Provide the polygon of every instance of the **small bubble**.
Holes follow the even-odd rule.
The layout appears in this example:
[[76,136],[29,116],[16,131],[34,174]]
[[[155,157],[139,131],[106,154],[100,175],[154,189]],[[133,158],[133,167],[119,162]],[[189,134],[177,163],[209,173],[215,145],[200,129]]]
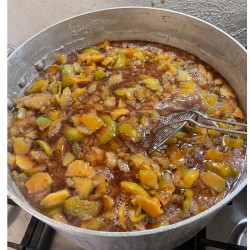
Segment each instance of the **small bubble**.
[[119,208],[122,204],[124,201],[124,199],[120,196],[116,198],[116,206]]
[[108,181],[112,180],[113,178],[114,180],[114,177],[109,168],[105,168],[104,173],[105,174]]

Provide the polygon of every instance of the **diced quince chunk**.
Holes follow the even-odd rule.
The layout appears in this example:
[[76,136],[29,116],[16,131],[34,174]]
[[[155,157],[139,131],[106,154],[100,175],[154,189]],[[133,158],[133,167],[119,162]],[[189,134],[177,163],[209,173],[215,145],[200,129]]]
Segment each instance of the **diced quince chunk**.
[[8,152],[7,157],[7,163],[9,167],[14,167],[16,163],[16,159],[15,155],[10,153],[11,152]]
[[68,199],[70,195],[68,191],[65,188],[64,190],[56,191],[58,192],[51,193],[43,198],[41,202],[40,203],[41,206],[49,207],[54,206],[61,204],[67,199]]
[[225,84],[220,88],[220,94],[227,97],[236,97],[235,94],[234,95],[232,88]]
[[157,176],[155,172],[151,170],[140,170],[139,173],[139,177],[142,184],[150,188],[154,189],[158,189],[159,187],[157,181]]
[[197,169],[192,169],[188,170],[184,173],[183,180],[185,187],[186,188],[190,188],[197,179],[198,179],[199,175],[199,170]]
[[185,197],[185,200],[183,202],[183,214],[185,218],[188,214],[191,207],[192,202],[194,193],[192,189],[186,189],[184,193]]
[[119,88],[121,89],[117,89],[115,92],[116,95],[118,96],[125,97],[129,100],[133,100],[134,99],[134,95],[135,89],[133,88]]
[[30,169],[37,164],[35,161],[31,160],[29,156],[17,155],[16,158],[16,163],[19,167],[21,169],[24,171]]
[[147,156],[142,154],[143,153],[138,153],[134,155],[133,154],[132,161],[133,165],[138,169],[150,169],[150,164],[151,166],[150,160]]
[[39,80],[35,82],[24,92],[29,95],[30,94],[36,93],[40,91],[47,85],[48,85],[48,80]]
[[169,146],[167,149],[166,154],[170,159],[171,163],[176,165],[177,164],[181,164],[179,163],[183,162],[183,155],[181,150],[177,146],[173,145],[174,146]]
[[72,102],[72,95],[71,91],[69,87],[67,87],[64,89],[59,101],[60,103],[61,108],[64,109]]
[[116,166],[117,162],[116,156],[114,152],[106,152],[106,163],[110,168],[114,168]]
[[156,91],[164,90],[163,89],[163,88],[159,80],[155,78],[151,77],[147,78],[144,81],[145,85],[150,89]]
[[54,100],[54,96],[50,94],[44,93],[36,93],[36,94],[23,97],[16,99],[16,103],[17,107],[21,107],[24,106],[33,109],[39,109],[42,107],[47,107],[51,106]]
[[178,73],[178,76],[176,77],[177,81],[184,82],[186,82],[192,80],[192,76],[190,75],[188,71],[182,70],[180,69]]
[[30,149],[30,144],[23,138],[25,137],[16,137],[18,138],[14,138],[13,148],[14,150],[15,155],[24,155],[28,154]]
[[26,181],[25,185],[28,190],[29,193],[33,193],[43,191],[48,188],[52,185],[52,180],[51,176],[47,173],[43,173],[39,172],[31,176],[29,180],[27,181]]
[[112,111],[111,111],[110,115],[111,113],[112,118],[116,120],[118,118],[121,116],[123,116],[128,114],[131,112],[127,109],[124,108],[120,109],[116,109]]
[[191,80],[191,81],[184,82],[180,83],[179,88],[180,86],[180,90],[179,93],[182,94],[186,94],[191,95],[191,96],[195,94],[196,90],[196,84],[195,82]]
[[210,149],[205,153],[204,157],[205,159],[212,160],[218,162],[223,162],[227,157],[227,155],[226,154],[219,151],[215,149]]
[[63,159],[63,166],[66,166],[72,162],[75,158],[73,154],[70,152],[68,151],[64,154]]
[[76,160],[69,164],[67,170],[65,174],[66,177],[71,177],[75,176],[80,177],[86,177],[91,178],[95,175],[95,171],[94,171],[93,167],[92,167],[85,162],[81,160]]
[[112,197],[108,195],[104,195],[102,201],[104,206],[107,211],[113,210],[111,209],[115,206],[115,202],[113,198],[114,197]]
[[108,107],[109,108],[113,108],[115,106],[116,102],[116,101],[115,97],[107,97],[107,99],[103,102],[104,106]]
[[134,142],[136,142],[140,141],[141,138],[140,137],[138,131],[138,129],[134,128],[131,124],[125,123],[123,123],[119,125],[118,129],[120,134],[123,136],[127,137]]
[[90,194],[94,187],[93,181],[91,179],[87,178],[77,177],[73,177],[73,182],[76,189],[78,195],[81,199],[85,199],[89,197]]
[[121,69],[125,67],[126,63],[126,57],[121,51],[120,53],[119,51],[117,60],[114,65],[114,69]]
[[235,117],[242,119],[244,119],[244,114],[242,110],[238,107],[237,107],[234,112],[233,115]]
[[94,132],[99,129],[104,125],[104,123],[102,119],[95,115],[89,114],[83,114],[81,118],[82,123],[89,129],[93,132]]

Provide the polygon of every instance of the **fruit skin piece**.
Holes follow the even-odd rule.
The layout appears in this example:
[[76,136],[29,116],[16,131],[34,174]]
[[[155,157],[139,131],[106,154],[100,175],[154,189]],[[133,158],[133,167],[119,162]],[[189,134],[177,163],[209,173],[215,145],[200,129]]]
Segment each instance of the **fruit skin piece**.
[[49,128],[48,133],[48,137],[52,137],[56,135],[60,132],[62,125],[61,121],[62,120],[58,119],[54,121],[53,121]]
[[138,133],[138,130],[131,125],[127,123],[123,123],[119,125],[118,129],[120,134],[123,135],[124,135],[130,139],[134,142],[136,142],[140,141],[141,138],[140,137]]
[[193,201],[193,196],[194,194],[192,189],[186,189],[184,193],[185,196],[185,200],[183,202],[183,216],[185,217],[187,216],[189,211],[191,207],[192,199]]
[[118,58],[115,64],[114,65],[114,69],[120,69],[125,67],[126,63],[126,56],[121,52],[118,53]]
[[137,195],[136,196],[136,200],[139,206],[149,215],[154,218],[158,217],[159,216],[165,212],[160,208],[160,206],[157,202],[152,199],[146,198],[145,196]]
[[203,183],[207,186],[214,189],[215,191],[220,192],[221,192],[225,191],[226,187],[226,181],[221,177],[214,173],[210,172],[200,173],[200,177]]
[[128,230],[127,229],[125,222],[125,202],[123,202],[121,206],[119,208],[118,213],[118,217],[121,225],[124,230]]
[[77,142],[83,141],[81,140],[86,136],[78,130],[78,129],[67,124],[66,123],[63,127],[62,132],[66,139],[70,141]]
[[113,139],[116,135],[116,131],[117,131],[116,127],[116,123],[115,122],[112,118],[111,116],[107,115],[102,115],[101,118],[105,123],[105,127],[101,128],[99,132],[98,133],[97,137],[100,144],[104,144],[108,142]]
[[78,218],[82,220],[87,220],[98,214],[101,208],[101,206],[99,202],[94,201],[82,200],[77,196],[69,198],[65,201],[63,206],[64,212],[68,215]]
[[137,183],[125,181],[122,181],[121,184],[122,188],[128,193],[132,195],[139,195],[144,196],[148,198],[150,198],[150,196],[147,191],[138,185]]
[[58,192],[51,193],[44,197],[40,203],[41,206],[48,207],[55,206],[61,204],[67,199],[71,196],[70,195],[69,193],[65,188],[64,190],[56,191]]
[[25,183],[25,185],[29,193],[34,193],[38,192],[43,191],[46,189],[51,187],[53,181],[52,180],[51,176],[47,173],[44,173],[40,172],[31,176]]
[[37,140],[37,142],[48,156],[52,157],[53,155],[53,151],[49,144],[46,142],[42,140]]
[[217,174],[218,175],[224,178],[228,178],[235,177],[239,174],[239,171],[231,165],[227,163],[211,162],[205,162],[204,164],[206,169]]

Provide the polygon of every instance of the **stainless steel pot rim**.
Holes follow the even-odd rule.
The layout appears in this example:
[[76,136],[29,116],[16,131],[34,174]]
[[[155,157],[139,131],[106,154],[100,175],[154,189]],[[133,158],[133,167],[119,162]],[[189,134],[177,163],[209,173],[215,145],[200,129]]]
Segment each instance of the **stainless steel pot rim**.
[[[155,234],[161,232],[171,231],[177,228],[188,225],[192,223],[197,220],[201,219],[207,215],[211,214],[220,207],[226,205],[230,201],[245,187],[247,183],[247,178],[239,184],[239,186],[218,203],[205,211],[199,214],[187,219],[168,226],[164,226],[154,229],[145,230],[141,231],[121,232],[114,232],[98,231],[90,230],[69,225],[56,221],[40,213],[34,209],[27,203],[21,201],[19,198],[18,199],[8,186],[8,196],[17,204],[32,215],[50,225],[55,228],[64,228],[62,229],[69,232],[82,233],[86,234],[90,236],[119,237],[135,237],[144,235]],[[83,13],[66,19],[56,23],[39,32],[19,46],[8,58],[8,60],[20,49],[26,44],[40,34],[57,25],[57,24],[65,22],[83,15],[100,12],[113,10],[126,9],[156,10],[170,12],[174,14],[185,16],[187,17],[203,23],[219,31],[232,40],[246,53],[246,49],[235,39],[221,29],[205,21],[187,14],[176,11],[166,9],[158,8],[135,6],[129,6],[125,7],[118,7],[101,9]]]
[[127,9],[131,9],[154,10],[164,11],[174,13],[178,15],[182,15],[196,20],[200,22],[204,23],[223,33],[223,34],[227,36],[235,42],[242,49],[247,53],[247,52],[246,48],[233,37],[221,29],[210,23],[206,21],[190,15],[177,11],[175,11],[163,8],[150,7],[132,6],[127,6],[123,7],[117,7],[101,9],[87,12],[84,12],[81,14],[73,16],[58,22],[48,27],[37,33],[31,37],[27,40],[22,43],[13,53],[11,53],[7,60],[9,60],[23,45],[28,43],[31,40],[52,27],[64,22],[68,21],[68,20],[76,18],[83,15],[100,12],[112,10]]

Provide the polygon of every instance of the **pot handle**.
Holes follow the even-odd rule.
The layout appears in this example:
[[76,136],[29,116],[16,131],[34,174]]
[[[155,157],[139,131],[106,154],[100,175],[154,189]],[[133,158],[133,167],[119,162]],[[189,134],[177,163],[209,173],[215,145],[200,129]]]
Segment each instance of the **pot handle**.
[[9,57],[17,48],[17,47],[13,45],[8,43],[7,48],[7,57]]

